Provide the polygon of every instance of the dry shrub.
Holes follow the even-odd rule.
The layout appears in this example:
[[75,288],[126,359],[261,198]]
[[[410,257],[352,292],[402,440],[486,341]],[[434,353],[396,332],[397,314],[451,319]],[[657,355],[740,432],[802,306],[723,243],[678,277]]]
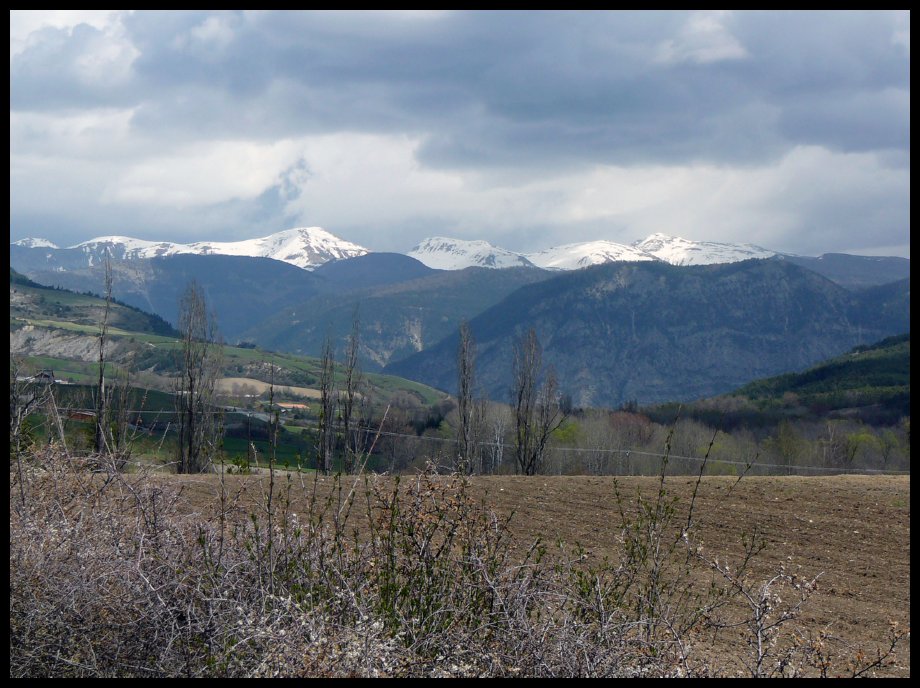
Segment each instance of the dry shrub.
[[[703,632],[739,628],[753,644],[739,647],[751,675],[829,674],[828,638],[803,638],[793,633],[796,614],[812,590],[782,573],[759,587],[748,577],[746,560],[731,569],[694,545],[692,518],[679,517],[662,481],[657,497],[628,504],[621,495],[622,558],[593,565],[578,550],[549,554],[539,542],[519,556],[511,545],[508,524],[473,502],[463,478],[425,474],[401,480],[364,476],[341,479],[322,497],[315,482],[292,477],[272,481],[255,511],[247,511],[223,483],[208,513],[183,513],[175,479],[89,470],[51,449],[30,457],[20,474],[10,470],[10,675],[18,676],[681,676],[725,674],[728,666],[693,654]],[[843,668],[850,675],[883,666],[897,642],[887,651]],[[800,596],[784,605],[775,594],[781,585],[799,585]],[[291,507],[295,497],[306,497],[310,508],[298,515]]]

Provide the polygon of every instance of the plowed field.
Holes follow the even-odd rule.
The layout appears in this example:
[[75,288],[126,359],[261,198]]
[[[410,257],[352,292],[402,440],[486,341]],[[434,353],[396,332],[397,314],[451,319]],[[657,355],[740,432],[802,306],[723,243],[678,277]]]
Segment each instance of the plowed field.
[[[781,567],[803,579],[819,576],[819,585],[795,623],[804,633],[817,634],[823,631],[838,639],[832,647],[842,657],[844,644],[870,655],[883,645],[893,623],[903,630],[910,626],[910,476],[840,476],[832,477],[788,477],[704,478],[694,504],[695,533],[709,555],[734,562],[742,555],[741,534],[757,531],[767,547],[756,557],[753,572],[767,579]],[[590,559],[617,559],[619,551],[620,517],[613,477],[473,477],[470,492],[487,508],[505,516],[513,514],[510,523],[516,546],[525,549],[536,537],[553,546],[557,541],[584,547]],[[653,498],[659,485],[656,478],[619,477],[617,485],[628,509],[633,509],[637,492]],[[218,481],[215,476],[185,477],[187,506],[195,508],[212,499]],[[683,526],[696,480],[690,477],[669,477],[666,482],[668,493],[677,499],[677,523]],[[264,492],[265,476],[228,476],[228,486],[241,491],[243,502],[258,500]],[[889,675],[910,676],[910,652],[909,639],[898,647],[895,663],[882,673]],[[305,509],[314,481],[306,477],[307,490],[295,489],[293,509]],[[333,479],[325,477],[316,484],[319,496],[327,493]],[[722,640],[703,651],[717,652]]]

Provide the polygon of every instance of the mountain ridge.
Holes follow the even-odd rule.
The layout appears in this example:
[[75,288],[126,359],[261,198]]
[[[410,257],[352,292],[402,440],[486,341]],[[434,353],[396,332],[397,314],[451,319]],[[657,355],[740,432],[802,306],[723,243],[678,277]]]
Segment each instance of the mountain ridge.
[[[571,395],[577,405],[615,407],[632,399],[645,403],[700,398],[730,391],[753,379],[802,368],[841,353],[860,342],[909,331],[909,280],[855,293],[807,269],[787,262],[752,260],[729,264],[702,266],[672,266],[662,262],[601,265],[559,275],[519,289],[469,322],[479,353],[476,366],[480,384],[492,399],[505,398],[510,385],[514,341],[533,326],[544,346],[544,360],[556,368],[562,391]],[[384,370],[450,391],[456,386],[456,354],[458,338],[456,331],[436,345],[388,366]]]
[[[460,270],[470,267],[505,269],[513,267],[534,267],[550,270],[576,270],[593,265],[617,262],[658,261],[674,265],[724,264],[753,258],[787,260],[803,265],[840,283],[855,287],[883,283],[885,270],[893,270],[890,282],[909,275],[909,259],[892,257],[874,257],[827,253],[817,257],[799,256],[775,251],[755,245],[691,240],[662,233],[656,233],[628,245],[602,239],[559,245],[529,253],[514,252],[481,240],[458,239],[440,236],[426,238],[404,254],[429,268],[440,270]],[[319,227],[298,227],[258,238],[233,242],[201,241],[185,244],[166,241],[152,241],[123,236],[102,236],[62,249],[46,239],[31,237],[11,242],[11,263],[22,272],[65,271],[91,267],[108,255],[118,260],[137,260],[185,254],[246,256],[270,258],[311,271],[322,265],[375,253],[366,248],[340,238]]]
[[[69,252],[71,260],[81,266],[90,267],[104,259],[107,254],[118,260],[133,260],[165,257],[184,254],[241,256],[270,258],[309,270],[332,260],[339,260],[363,255],[369,252],[366,248],[340,238],[319,227],[297,227],[258,238],[231,242],[201,241],[186,244],[166,241],[152,241],[117,235],[97,237],[63,249],[44,239],[30,237],[10,244],[25,249],[45,249]],[[64,264],[60,269],[68,269]]]

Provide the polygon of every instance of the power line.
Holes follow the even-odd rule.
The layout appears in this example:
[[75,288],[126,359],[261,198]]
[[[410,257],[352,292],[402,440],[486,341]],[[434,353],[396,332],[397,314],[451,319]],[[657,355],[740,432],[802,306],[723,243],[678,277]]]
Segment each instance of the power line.
[[[762,462],[751,462],[740,460],[717,459],[651,452],[633,449],[626,449],[567,447],[553,447],[553,451],[569,453],[617,454],[629,457],[633,455],[654,458],[681,460],[690,461],[699,463],[708,462],[746,467],[754,467],[821,471],[839,473],[874,473],[900,475],[909,473],[902,471],[893,471],[878,469],[864,469],[840,468],[778,464]],[[450,444],[458,444],[458,440],[449,438],[431,437],[424,437],[412,434],[379,431],[369,428],[360,428],[360,430],[378,434],[382,436],[399,437]],[[480,447],[500,447],[504,449],[513,449],[515,445],[502,442],[475,442]]]
[[[693,462],[698,463],[708,462],[747,468],[755,468],[852,474],[909,475],[908,471],[817,466],[807,466],[725,459],[719,459],[671,454],[634,449],[563,447],[553,447],[553,451],[565,453],[618,455],[628,458],[633,456]],[[358,426],[355,431],[383,437],[405,438],[410,440],[459,446],[459,441],[456,439],[387,431],[377,428]],[[473,443],[480,447],[489,448],[515,449],[514,443],[480,441]],[[263,412],[243,410],[202,412],[215,415],[230,413],[250,417],[270,414]],[[166,414],[175,415],[176,411],[126,410],[120,413],[133,414]],[[58,411],[70,412],[95,413],[95,409],[72,408],[64,407]],[[307,430],[318,430],[318,425],[299,426]]]

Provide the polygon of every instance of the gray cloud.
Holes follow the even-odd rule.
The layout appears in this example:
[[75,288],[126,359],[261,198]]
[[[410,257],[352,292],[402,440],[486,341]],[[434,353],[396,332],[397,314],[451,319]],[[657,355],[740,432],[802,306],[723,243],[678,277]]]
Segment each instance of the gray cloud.
[[47,111],[129,105],[134,101],[130,76],[127,71],[131,51],[129,46],[110,40],[103,31],[86,24],[79,24],[71,30],[46,27],[33,35],[29,47],[23,52],[10,59],[10,110],[28,110]]
[[[81,74],[80,60],[105,40],[99,30],[83,25],[70,32],[49,29],[29,50],[11,61],[11,108],[20,109],[68,108],[119,103],[138,106],[137,126],[189,130],[194,134],[264,136],[350,129],[378,132],[405,130],[437,136],[430,158],[450,165],[452,150],[461,164],[471,159],[506,164],[523,150],[536,151],[549,159],[575,156],[607,162],[679,159],[731,160],[775,154],[780,144],[832,142],[844,151],[909,146],[902,135],[909,126],[909,69],[904,49],[893,41],[895,16],[877,13],[824,13],[810,14],[744,13],[724,17],[725,33],[732,35],[745,54],[702,63],[691,60],[673,63],[659,61],[660,46],[680,33],[690,15],[606,13],[463,13],[419,21],[382,15],[197,13],[139,13],[125,19],[126,40],[138,51],[127,83],[114,87],[104,73]],[[774,133],[758,145],[737,145],[751,127],[748,114],[771,108],[778,110]],[[468,146],[470,133],[492,132],[480,147]]]
[[[10,112],[53,117],[118,108],[130,113],[128,131],[116,147],[171,149],[211,141],[271,142],[344,133],[412,138],[415,160],[426,170],[486,177],[513,186],[538,178],[581,174],[595,165],[625,167],[717,165],[746,169],[780,164],[795,148],[817,146],[843,155],[869,153],[902,169],[910,149],[909,14],[887,12],[637,13],[466,12],[419,15],[392,13],[139,12],[124,16],[115,32],[84,25],[36,31],[10,62]],[[284,185],[280,178],[258,192],[226,201],[255,209],[245,217],[257,216],[266,194]],[[27,136],[14,141],[11,124],[11,177],[17,175],[12,156],[33,151]],[[405,209],[404,225],[417,227],[432,211]],[[213,204],[202,204],[199,226],[212,226]],[[509,238],[543,223],[530,219],[507,231]],[[292,201],[287,197],[269,217],[282,220]],[[31,215],[11,201],[11,219]],[[905,223],[905,212],[888,220],[895,226]]]

